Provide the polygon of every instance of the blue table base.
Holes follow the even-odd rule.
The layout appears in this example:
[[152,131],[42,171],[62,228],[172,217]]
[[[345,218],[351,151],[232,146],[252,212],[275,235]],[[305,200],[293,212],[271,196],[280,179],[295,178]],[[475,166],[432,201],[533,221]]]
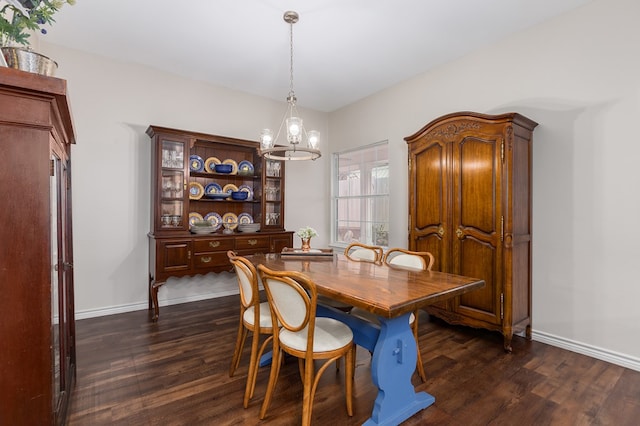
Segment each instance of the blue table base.
[[363,424],[368,426],[377,425],[396,425],[431,405],[435,402],[435,397],[425,392],[416,392],[411,382],[411,378],[416,368],[417,356],[417,350],[413,334],[409,325],[410,313],[395,318],[387,319],[379,317],[380,327],[376,325],[333,308],[318,304],[317,316],[321,316],[335,318],[349,325],[354,334],[354,342],[373,353],[371,368],[373,382],[379,389],[374,405],[372,416]]

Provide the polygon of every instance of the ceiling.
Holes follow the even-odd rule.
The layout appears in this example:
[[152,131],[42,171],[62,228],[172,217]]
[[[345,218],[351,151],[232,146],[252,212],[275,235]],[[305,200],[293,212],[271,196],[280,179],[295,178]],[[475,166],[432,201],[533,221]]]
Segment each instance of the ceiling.
[[56,22],[44,37],[45,42],[57,44],[122,61],[138,63],[186,77],[278,100],[284,102],[289,90],[289,26],[282,18],[286,10],[296,10],[301,18],[293,28],[294,58],[294,86],[299,106],[327,112],[335,110],[507,36],[587,3],[591,0],[274,0],[78,0],[74,6],[65,5],[56,16]]

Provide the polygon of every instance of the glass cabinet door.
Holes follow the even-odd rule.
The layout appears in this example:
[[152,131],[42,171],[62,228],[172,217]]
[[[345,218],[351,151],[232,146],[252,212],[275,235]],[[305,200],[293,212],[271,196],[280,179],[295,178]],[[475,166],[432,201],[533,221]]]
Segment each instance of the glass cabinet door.
[[61,358],[62,354],[61,347],[60,319],[61,317],[59,284],[60,286],[59,271],[61,267],[59,256],[59,231],[58,227],[59,217],[59,164],[60,160],[54,155],[51,159],[52,163],[52,175],[50,178],[50,198],[51,247],[51,341],[51,345],[53,364],[52,384],[53,386],[53,407],[56,407],[62,391],[62,367]]
[[52,405],[55,411],[59,406],[59,401],[67,396],[71,382],[71,372],[75,363],[75,357],[73,321],[73,268],[72,251],[70,237],[70,176],[68,166],[68,161],[62,160],[56,153],[52,153],[51,158],[50,197],[50,218],[51,288],[51,346],[53,367],[52,372]]
[[280,229],[284,227],[283,202],[283,195],[284,169],[281,161],[265,160],[264,169],[263,201],[264,209],[264,224],[266,228]]
[[184,228],[186,221],[184,217],[185,197],[185,179],[184,175],[185,165],[185,144],[181,142],[166,140],[162,140],[161,144],[160,188],[160,216],[157,228],[165,230],[173,229]]

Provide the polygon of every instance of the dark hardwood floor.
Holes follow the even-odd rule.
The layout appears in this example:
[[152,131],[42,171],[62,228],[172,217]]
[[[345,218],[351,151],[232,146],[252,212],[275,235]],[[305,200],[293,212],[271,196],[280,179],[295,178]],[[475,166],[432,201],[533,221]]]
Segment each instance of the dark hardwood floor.
[[[232,379],[227,375],[237,332],[238,302],[237,295],[223,298],[163,307],[158,323],[152,323],[147,312],[142,311],[77,321],[77,380],[70,407],[69,425],[296,425],[301,421],[301,382],[295,360],[289,360],[283,367],[274,398],[266,419],[260,422],[258,415],[268,377],[268,368],[260,369],[255,395],[247,409],[242,407],[249,349],[247,344],[240,368]],[[501,336],[497,333],[449,325],[437,319],[429,319],[425,313],[421,326],[420,340],[428,381],[423,384],[415,374],[413,380],[417,390],[425,390],[436,397],[435,404],[406,421],[404,425],[637,425],[640,421],[640,373],[588,357],[518,337],[514,338],[512,354],[503,353]],[[343,373],[336,374],[331,367],[323,376],[316,395],[313,412],[313,425],[360,425],[370,417],[376,393],[370,377],[370,354],[365,350],[358,348],[353,418],[347,416],[344,400]]]

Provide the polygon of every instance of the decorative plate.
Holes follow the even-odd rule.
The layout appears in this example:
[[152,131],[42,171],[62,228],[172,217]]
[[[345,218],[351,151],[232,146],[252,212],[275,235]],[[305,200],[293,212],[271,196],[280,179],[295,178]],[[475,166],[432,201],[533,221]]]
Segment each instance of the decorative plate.
[[211,212],[206,215],[205,214],[204,220],[211,222],[214,229],[215,230],[217,230],[221,227],[222,223],[222,219],[220,215],[215,212]]
[[194,154],[190,156],[190,170],[193,171],[198,172],[202,172],[204,169],[204,160],[199,156]]
[[204,164],[205,164],[205,170],[210,173],[215,173],[214,167],[216,164],[220,164],[222,162],[216,157],[211,157],[207,158]]
[[238,187],[238,190],[241,191],[248,192],[248,195],[247,200],[252,200],[253,198],[253,192],[252,188],[247,185],[243,184]]
[[192,226],[193,226],[195,222],[202,221],[204,220],[201,214],[200,214],[196,212],[190,212],[189,215],[189,225]]
[[254,172],[254,167],[252,163],[248,161],[244,160],[239,163],[238,164],[238,174],[248,175],[252,175]]
[[249,213],[242,213],[237,216],[237,220],[239,224],[249,224],[254,222],[253,218],[252,217]]
[[217,183],[214,182],[212,183],[207,184],[204,190],[205,194],[208,195],[214,194],[221,193],[223,192],[222,187]]
[[238,191],[238,187],[236,185],[232,184],[227,184],[222,188],[222,192],[224,192],[229,193]]
[[201,198],[204,194],[205,193],[204,188],[200,183],[196,182],[189,182],[189,198],[192,199],[197,200]]
[[234,160],[230,159],[224,159],[226,160],[222,161],[222,164],[228,164],[232,166],[232,170],[230,174],[237,174],[238,170],[238,165]]
[[230,224],[226,227],[230,229],[234,230],[237,227],[238,223],[238,218],[234,213],[230,212],[223,214],[222,221],[225,223]]

